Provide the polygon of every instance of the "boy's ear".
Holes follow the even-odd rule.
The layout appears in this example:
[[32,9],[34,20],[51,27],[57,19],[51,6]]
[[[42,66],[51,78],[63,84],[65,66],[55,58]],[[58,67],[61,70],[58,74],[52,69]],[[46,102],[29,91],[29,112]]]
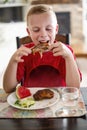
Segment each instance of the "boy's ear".
[[26,28],[26,30],[29,36],[30,36],[30,33],[28,28]]

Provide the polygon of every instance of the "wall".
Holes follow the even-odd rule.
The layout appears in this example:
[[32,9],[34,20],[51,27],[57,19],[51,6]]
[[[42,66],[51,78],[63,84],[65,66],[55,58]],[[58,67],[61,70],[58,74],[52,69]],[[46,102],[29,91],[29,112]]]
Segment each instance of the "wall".
[[72,44],[76,43],[76,44],[84,42],[83,41],[83,37],[84,39],[83,34],[83,28],[82,21],[83,23],[82,18],[82,8],[80,4],[60,4],[56,5],[52,5],[55,11],[58,12],[56,11],[61,12],[65,12],[69,11],[70,13],[71,20],[70,18],[71,24],[71,42]]
[[26,24],[23,22],[14,22],[10,23],[0,23],[0,60],[1,58],[0,63],[0,87],[4,86],[2,84],[3,80],[3,76],[8,63],[13,53],[15,52],[17,48],[16,43],[16,37],[18,36],[23,37],[21,36],[25,36],[27,35],[26,28]]
[[82,43],[84,42],[83,29],[83,24],[82,17],[83,13],[82,4],[82,0],[39,0],[41,1],[37,0],[31,0],[31,4],[40,4],[38,3],[47,4],[51,4],[53,6],[54,10],[54,11],[59,12],[65,12],[70,11],[71,15],[71,44],[77,43],[76,44]]

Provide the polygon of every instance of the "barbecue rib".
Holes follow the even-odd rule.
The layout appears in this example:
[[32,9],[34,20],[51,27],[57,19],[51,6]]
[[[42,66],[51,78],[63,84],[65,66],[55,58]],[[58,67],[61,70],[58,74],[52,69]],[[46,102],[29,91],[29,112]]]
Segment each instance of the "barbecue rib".
[[49,44],[47,43],[38,43],[40,44],[33,46],[35,47],[31,47],[33,48],[31,49],[33,54],[36,54],[34,53],[39,52],[42,58],[43,51],[44,52],[48,50],[49,50]]

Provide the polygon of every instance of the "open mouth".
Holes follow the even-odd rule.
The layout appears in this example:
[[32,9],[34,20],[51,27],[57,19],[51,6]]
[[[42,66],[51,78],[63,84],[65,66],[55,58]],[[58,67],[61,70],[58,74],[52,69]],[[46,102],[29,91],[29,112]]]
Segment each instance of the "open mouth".
[[39,43],[49,43],[49,40],[48,40],[44,42],[43,41],[39,41]]

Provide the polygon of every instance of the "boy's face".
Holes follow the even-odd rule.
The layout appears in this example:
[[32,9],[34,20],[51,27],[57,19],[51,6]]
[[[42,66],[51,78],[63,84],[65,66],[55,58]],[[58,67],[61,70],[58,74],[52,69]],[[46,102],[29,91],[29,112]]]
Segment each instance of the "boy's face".
[[54,42],[56,34],[57,34],[58,30],[58,25],[53,14],[49,12],[48,13],[46,12],[47,13],[37,14],[36,14],[29,16],[28,22],[28,26],[27,30],[29,35],[35,44],[41,43],[44,42],[49,42],[51,44]]

